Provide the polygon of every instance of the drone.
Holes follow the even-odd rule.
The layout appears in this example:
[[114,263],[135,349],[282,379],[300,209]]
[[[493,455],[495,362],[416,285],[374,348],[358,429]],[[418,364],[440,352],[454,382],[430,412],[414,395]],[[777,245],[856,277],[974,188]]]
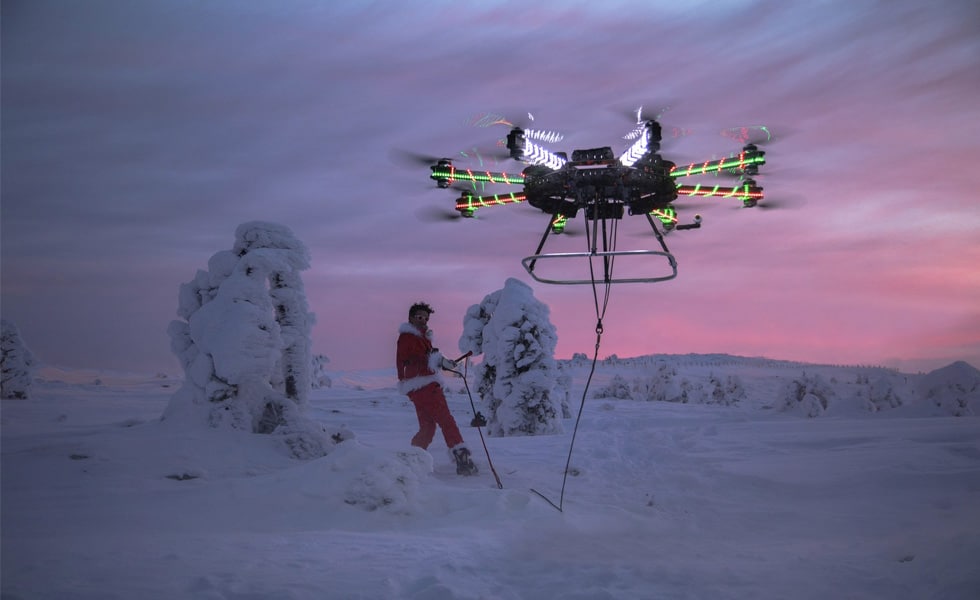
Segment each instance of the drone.
[[[463,189],[453,206],[462,218],[472,218],[480,208],[525,203],[550,216],[536,252],[522,260],[525,270],[536,280],[544,283],[567,284],[594,283],[595,279],[545,277],[535,271],[536,264],[544,259],[601,258],[603,262],[603,280],[607,283],[654,282],[676,278],[676,260],[667,247],[663,235],[674,230],[691,230],[701,228],[701,217],[697,214],[691,222],[680,223],[673,203],[681,196],[728,198],[741,202],[744,207],[755,207],[765,196],[754,178],[765,163],[765,154],[753,140],[745,144],[740,151],[725,158],[680,166],[661,156],[662,126],[655,118],[643,119],[642,108],[636,111],[636,125],[623,138],[632,142],[618,157],[610,146],[574,150],[570,153],[550,151],[544,144],[560,141],[561,136],[551,132],[513,125],[506,138],[508,157],[526,165],[519,174],[456,168],[451,158],[439,158],[429,168],[438,188],[449,189],[464,183],[473,189]],[[646,218],[662,250],[617,251],[615,241],[618,222],[628,215]],[[665,275],[617,278],[613,271],[615,257],[637,254],[662,256],[667,259],[671,272]],[[590,248],[582,253],[541,253],[549,235],[563,233],[569,221],[582,213]],[[737,185],[678,184],[678,179],[705,174],[733,175],[738,177]],[[522,186],[521,191],[499,194],[476,195],[476,185],[499,184]]]

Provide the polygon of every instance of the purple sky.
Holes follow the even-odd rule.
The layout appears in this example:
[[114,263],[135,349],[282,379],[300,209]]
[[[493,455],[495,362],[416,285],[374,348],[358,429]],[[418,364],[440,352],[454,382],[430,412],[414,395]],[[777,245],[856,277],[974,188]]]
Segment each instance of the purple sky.
[[[176,313],[178,289],[217,251],[231,248],[235,226],[250,219],[283,223],[311,248],[313,267],[304,275],[311,309],[318,315],[313,347],[339,369],[387,367],[393,362],[395,331],[416,299],[432,303],[437,345],[454,355],[465,309],[515,276],[528,283],[552,311],[560,357],[594,350],[596,314],[590,287],[534,284],[519,262],[534,251],[547,217],[523,206],[483,209],[478,219],[436,224],[419,218],[420,210],[452,205],[454,196],[431,185],[427,169],[391,161],[392,148],[445,156],[490,146],[508,130],[473,126],[481,114],[534,115],[540,127],[566,133],[557,150],[609,145],[621,152],[630,123],[613,109],[664,105],[665,156],[679,162],[720,157],[739,149],[725,129],[764,124],[782,138],[769,147],[761,181],[769,198],[795,201],[785,210],[738,210],[737,203],[686,199],[705,219],[701,230],[667,236],[680,270],[673,282],[613,286],[599,355],[719,352],[814,362],[880,364],[919,371],[962,359],[980,367],[980,102],[980,8],[973,2],[936,1],[744,2],[626,2],[242,2],[227,0],[3,1],[2,23],[2,310],[41,361],[53,365],[178,372],[165,329]],[[657,249],[641,218],[621,222],[619,249]],[[549,242],[551,251],[585,251],[582,236]]]

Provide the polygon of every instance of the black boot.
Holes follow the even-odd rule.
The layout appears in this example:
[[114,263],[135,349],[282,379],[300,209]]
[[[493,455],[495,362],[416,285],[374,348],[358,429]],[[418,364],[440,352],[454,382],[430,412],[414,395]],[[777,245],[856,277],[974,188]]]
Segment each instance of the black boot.
[[478,473],[478,469],[471,457],[470,451],[465,447],[457,447],[451,451],[456,461],[458,475],[474,475]]

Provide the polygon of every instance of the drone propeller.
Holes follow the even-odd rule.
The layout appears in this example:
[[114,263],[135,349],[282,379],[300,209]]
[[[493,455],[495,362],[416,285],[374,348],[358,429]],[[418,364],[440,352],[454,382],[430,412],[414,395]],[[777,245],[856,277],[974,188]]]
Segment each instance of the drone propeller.
[[464,217],[459,212],[448,208],[442,208],[434,206],[428,206],[420,209],[416,211],[416,216],[420,221],[429,222],[449,222],[458,220]]
[[447,157],[442,157],[420,153],[412,151],[400,149],[390,149],[389,156],[393,162],[398,162],[412,167],[423,166],[430,166],[434,165],[440,161],[450,161],[454,159]]
[[[506,148],[499,146],[494,146],[490,149],[475,147],[459,152],[460,158],[474,162],[483,168],[488,166],[497,165],[503,162],[511,159],[510,153]],[[490,165],[486,164],[489,161]]]
[[766,147],[780,142],[793,135],[794,129],[782,126],[774,127],[763,125],[752,125],[727,128],[720,132],[722,136],[732,139],[738,143],[744,145],[752,144],[758,147]]
[[485,162],[496,164],[509,158],[509,154],[505,149],[494,147],[487,149],[474,146],[458,152],[451,156],[439,156],[401,149],[390,149],[389,154],[392,161],[414,168],[421,166],[432,166],[442,161],[469,163],[475,163],[482,168],[486,168]]
[[[674,144],[675,138],[685,134],[677,132],[665,134],[661,120],[664,114],[670,108],[670,103],[662,102],[652,102],[628,109],[620,108],[613,108],[614,112],[622,116],[624,120],[628,120],[632,125],[632,129],[623,135],[623,139],[632,144],[627,152],[635,152],[642,135],[650,135],[647,152],[658,153]],[[679,160],[675,155],[672,159]]]
[[660,121],[664,115],[676,102],[664,99],[659,99],[648,102],[644,102],[637,105],[627,106],[619,105],[612,107],[612,111],[634,124],[638,124],[650,120]]
[[478,127],[504,126],[510,128],[518,127],[524,129],[535,127],[535,118],[532,112],[528,110],[514,109],[509,109],[501,113],[491,112],[481,113],[475,118],[470,121],[472,125]]
[[463,214],[461,211],[446,207],[429,206],[416,210],[416,216],[420,221],[437,223],[457,221],[463,219],[469,219],[486,220],[485,214],[481,213],[477,216],[475,210],[470,211],[470,214]]
[[[535,121],[534,115],[531,111],[509,110],[503,114],[493,113],[482,113],[477,119],[471,120],[472,125],[480,127],[503,126],[511,130],[519,128],[524,132],[526,139],[541,143],[550,144],[562,141],[565,137],[563,133],[558,131],[542,129]],[[499,158],[513,158],[509,151],[505,149],[505,140],[498,140],[496,151]]]
[[777,194],[776,197],[767,196],[759,200],[755,205],[735,206],[739,210],[746,207],[756,210],[761,210],[765,211],[774,210],[795,210],[803,208],[806,204],[806,198],[800,195],[792,194],[788,195],[782,194]]

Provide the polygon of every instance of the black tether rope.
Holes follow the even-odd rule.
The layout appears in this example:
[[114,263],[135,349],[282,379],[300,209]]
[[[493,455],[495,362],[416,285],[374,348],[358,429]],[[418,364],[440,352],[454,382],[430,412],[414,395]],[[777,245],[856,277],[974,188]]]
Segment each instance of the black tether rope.
[[[559,500],[557,504],[540,492],[533,488],[529,490],[539,496],[560,512],[563,512],[563,503],[573,450],[582,416],[587,395],[596,367],[603,329],[602,320],[607,309],[610,297],[614,256],[603,256],[605,290],[601,309],[599,302],[599,297],[593,259],[589,259],[590,274],[597,319],[595,349],[590,371],[582,395],[568,451]],[[614,250],[615,246],[618,220],[613,220],[610,228],[608,220],[602,219],[602,232],[603,252]],[[590,236],[589,231],[589,220],[586,218],[586,238],[590,240],[590,252],[594,255],[596,251],[596,239],[598,227],[598,206],[593,217],[593,228]]]
[[478,420],[483,416],[477,411],[467,380],[469,357],[472,353],[472,351],[463,356],[466,361],[464,364],[464,373],[450,369],[447,370],[462,377],[465,389],[470,402],[474,417],[472,422],[473,426],[477,428],[487,459],[488,465],[495,479],[498,489],[503,489],[502,482],[493,465],[482,431],[482,426],[478,424]]

